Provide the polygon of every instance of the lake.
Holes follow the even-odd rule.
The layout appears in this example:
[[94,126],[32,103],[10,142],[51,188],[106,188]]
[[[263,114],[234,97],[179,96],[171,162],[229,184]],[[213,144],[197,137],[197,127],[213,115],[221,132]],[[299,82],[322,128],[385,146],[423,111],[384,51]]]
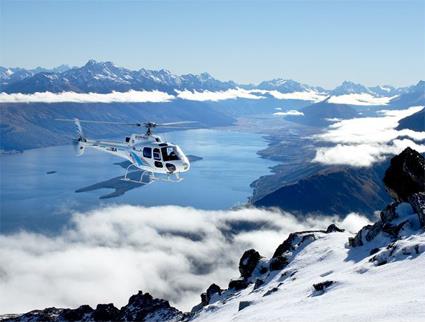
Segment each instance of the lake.
[[[188,206],[203,209],[225,209],[246,203],[252,192],[249,184],[259,177],[270,172],[269,168],[277,163],[259,157],[256,152],[266,147],[267,143],[261,135],[257,134],[229,130],[203,129],[161,133],[163,138],[179,145],[187,155],[195,155],[203,159],[191,163],[191,170],[183,175],[184,180],[178,183],[154,182],[148,185],[128,184],[120,180],[126,170],[118,164],[124,160],[117,157],[88,149],[83,156],[77,157],[71,145],[28,150],[21,154],[0,156],[1,185],[0,190],[0,231],[5,234],[22,229],[47,233],[58,233],[69,221],[70,215],[77,211],[85,211],[102,206],[117,204],[127,204],[147,206],[168,205]],[[100,199],[114,192],[111,188],[117,185],[129,190],[117,197]]]

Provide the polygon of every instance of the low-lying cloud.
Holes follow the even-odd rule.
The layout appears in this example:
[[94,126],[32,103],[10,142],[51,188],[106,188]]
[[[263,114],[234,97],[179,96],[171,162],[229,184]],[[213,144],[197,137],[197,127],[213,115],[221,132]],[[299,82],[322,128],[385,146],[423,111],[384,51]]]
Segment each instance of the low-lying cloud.
[[167,93],[155,90],[153,91],[139,91],[131,90],[126,92],[97,93],[87,93],[65,92],[60,93],[44,92],[38,92],[31,94],[14,93],[10,94],[2,92],[0,94],[0,103],[66,103],[64,102],[73,103],[139,103],[152,102],[156,103],[161,102],[168,102],[175,98],[174,96]]
[[165,298],[181,309],[187,309],[199,302],[199,294],[214,282],[225,288],[229,279],[238,277],[238,261],[244,250],[254,247],[264,256],[270,256],[278,245],[285,239],[290,232],[314,228],[324,228],[333,221],[353,232],[369,222],[364,218],[353,213],[340,223],[336,217],[307,218],[302,221],[287,213],[254,209],[244,209],[224,211],[208,211],[172,206],[155,207],[115,206],[84,213],[74,214],[71,225],[58,236],[48,236],[27,232],[0,236],[0,287],[6,296],[0,297],[0,313],[24,312],[32,309],[52,306],[61,307],[76,307],[83,304],[112,303],[119,307],[126,304],[129,297],[140,289],[157,297]]
[[296,110],[288,110],[290,111],[281,112],[277,112],[273,113],[273,115],[280,116],[304,116],[304,113]]
[[395,97],[376,97],[370,94],[366,93],[362,93],[360,94],[349,94],[337,96],[331,96],[328,100],[329,103],[340,104],[357,105],[361,106],[382,105],[386,105]]
[[267,94],[272,97],[279,100],[303,100],[317,102],[327,97],[322,94],[313,91],[303,92],[284,93],[274,90],[248,90],[240,88],[234,88],[221,91],[211,91],[207,90],[201,91],[179,90],[175,90],[175,95],[156,90],[152,91],[138,91],[132,90],[125,92],[97,93],[87,93],[65,92],[58,93],[48,92],[37,92],[32,94],[14,93],[9,94],[4,92],[0,92],[0,103],[134,103],[157,102],[169,102],[178,98],[180,99],[194,101],[207,101],[216,102],[226,100],[243,99],[256,100],[265,99]]
[[408,129],[398,130],[396,128],[400,119],[401,119],[419,111],[424,107],[418,106],[403,110],[380,111],[382,116],[358,118],[340,121],[330,125],[326,132],[315,136],[314,139],[337,144],[331,147],[320,147],[316,150],[316,154],[313,161],[328,164],[346,164],[358,167],[366,167],[383,160],[389,155],[394,155],[399,153],[407,147],[411,147],[421,153],[425,152],[425,145],[421,143],[425,138],[425,132],[416,132]]
[[295,92],[287,93],[283,93],[276,90],[252,90],[249,92],[254,93],[263,94],[268,94],[277,99],[282,100],[302,100],[315,102],[319,102],[325,99],[328,96],[325,94],[313,91]]
[[264,97],[253,94],[252,91],[247,90],[239,88],[234,89],[230,89],[223,91],[209,91],[207,90],[203,91],[199,91],[193,90],[195,91],[184,90],[182,91],[176,90],[177,96],[178,98],[187,100],[196,101],[213,101],[215,102],[223,100],[236,99],[240,98],[247,99],[254,99],[252,100],[264,99]]

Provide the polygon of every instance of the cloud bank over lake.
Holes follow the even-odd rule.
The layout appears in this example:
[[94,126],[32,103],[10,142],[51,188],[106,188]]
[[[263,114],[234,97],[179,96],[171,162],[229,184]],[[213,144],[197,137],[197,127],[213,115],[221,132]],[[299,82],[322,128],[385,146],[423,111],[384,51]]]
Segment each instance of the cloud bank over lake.
[[137,91],[131,90],[127,92],[96,93],[87,93],[65,92],[60,93],[44,92],[39,92],[32,94],[13,93],[9,94],[4,92],[0,93],[0,103],[78,103],[131,103],[160,102],[168,102],[175,98],[174,96],[160,91]]
[[336,144],[331,147],[320,147],[316,150],[316,154],[313,161],[328,164],[345,164],[357,167],[367,167],[372,165],[377,162],[382,161],[389,155],[394,155],[399,153],[407,147],[411,147],[421,153],[425,152],[425,146],[423,142],[425,139],[425,132],[416,132],[408,129],[396,130],[399,120],[420,111],[424,107],[420,106],[416,106],[405,110],[385,110],[380,112],[381,116],[357,118],[340,121],[330,125],[325,133],[314,136],[315,140]]
[[325,228],[331,221],[354,232],[367,223],[368,219],[352,213],[342,221],[336,217],[308,217],[302,221],[288,213],[255,209],[245,209],[222,211],[209,211],[173,206],[147,208],[132,206],[115,206],[73,215],[70,226],[56,236],[48,236],[24,231],[10,235],[0,235],[0,273],[0,287],[6,296],[0,297],[0,313],[16,313],[42,307],[76,307],[82,304],[113,303],[118,307],[126,304],[129,296],[140,290],[169,300],[180,308],[187,309],[199,302],[199,296],[213,281],[225,288],[230,278],[238,278],[238,261],[245,249],[256,248],[263,256],[270,256],[274,250],[291,232],[309,229]]

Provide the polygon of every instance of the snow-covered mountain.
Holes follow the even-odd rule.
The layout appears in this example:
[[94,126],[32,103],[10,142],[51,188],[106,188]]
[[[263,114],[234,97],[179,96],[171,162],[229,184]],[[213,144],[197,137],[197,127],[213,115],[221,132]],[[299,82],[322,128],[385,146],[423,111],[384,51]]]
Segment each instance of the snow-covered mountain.
[[188,74],[179,76],[173,74],[167,70],[162,69],[157,71],[142,69],[135,71],[120,67],[115,66],[112,62],[97,62],[94,60],[90,60],[82,67],[69,69],[62,71],[43,71],[36,73],[29,71],[24,75],[22,70],[19,79],[12,79],[13,74],[9,75],[9,69],[3,68],[0,70],[2,79],[2,90],[8,93],[23,93],[48,92],[56,93],[70,91],[81,93],[95,92],[98,93],[108,93],[114,91],[122,92],[132,90],[161,90],[167,92],[172,92],[176,89],[203,90],[223,90],[236,87],[235,82],[225,82],[217,80],[207,73],[203,73],[199,75]]
[[282,93],[304,92],[313,91],[321,93],[326,93],[327,91],[320,87],[311,86],[306,84],[303,84],[293,80],[287,79],[283,79],[279,78],[268,81],[264,81],[259,84],[255,87],[262,90],[276,90]]
[[173,307],[166,300],[156,299],[147,293],[140,292],[130,298],[128,304],[119,309],[112,304],[100,304],[94,309],[85,304],[75,309],[48,308],[29,312],[19,316],[3,316],[8,321],[148,321],[283,321],[421,321],[425,320],[425,289],[423,285],[425,278],[425,181],[425,157],[408,147],[399,155],[393,158],[384,178],[385,185],[394,201],[380,212],[379,219],[372,225],[367,225],[355,234],[345,231],[332,224],[325,230],[300,231],[289,234],[277,248],[271,258],[264,258],[254,249],[246,250],[239,262],[240,278],[232,279],[225,288],[213,283],[201,296],[200,303],[192,308],[191,312],[184,313]]
[[[377,98],[389,98],[406,93],[415,87],[396,88],[388,85],[369,87],[349,81],[345,81],[333,90],[328,90],[321,87],[308,85],[289,79],[278,78],[262,82],[257,85],[252,84],[246,85],[236,83],[232,81],[222,81],[212,77],[209,73],[177,75],[165,69],[157,70],[150,70],[146,69],[134,70],[116,66],[111,62],[98,62],[90,59],[84,66],[71,68],[65,64],[52,69],[47,69],[39,67],[29,70],[21,68],[10,68],[0,67],[0,91],[8,93],[63,92],[71,91],[79,93],[95,92],[100,93],[109,93],[113,91],[122,92],[132,90],[158,90],[174,94],[176,90],[205,91],[223,91],[231,89],[242,88],[247,90],[268,91],[273,91],[273,97],[280,99],[287,99],[287,94],[296,93],[306,93],[310,95],[296,95],[294,99],[305,97],[316,97],[312,101],[318,101],[317,97],[325,98],[329,96],[336,97],[336,101],[341,101],[338,97],[343,96],[342,101],[359,103],[365,102],[370,105],[386,105],[386,100],[377,100]],[[359,95],[354,99],[348,95]]]
[[425,81],[421,80],[417,84],[406,89],[406,91],[391,100],[390,105],[394,107],[403,107],[416,106],[425,105]]

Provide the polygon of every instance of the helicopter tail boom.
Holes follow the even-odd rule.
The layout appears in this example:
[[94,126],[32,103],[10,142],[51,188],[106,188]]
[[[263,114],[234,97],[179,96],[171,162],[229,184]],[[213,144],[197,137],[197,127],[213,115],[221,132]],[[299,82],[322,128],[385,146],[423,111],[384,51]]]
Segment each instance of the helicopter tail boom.
[[80,156],[84,154],[86,146],[87,140],[85,136],[79,119],[77,118],[76,117],[73,121],[77,129],[77,138],[73,140],[73,143],[74,149],[77,155]]

